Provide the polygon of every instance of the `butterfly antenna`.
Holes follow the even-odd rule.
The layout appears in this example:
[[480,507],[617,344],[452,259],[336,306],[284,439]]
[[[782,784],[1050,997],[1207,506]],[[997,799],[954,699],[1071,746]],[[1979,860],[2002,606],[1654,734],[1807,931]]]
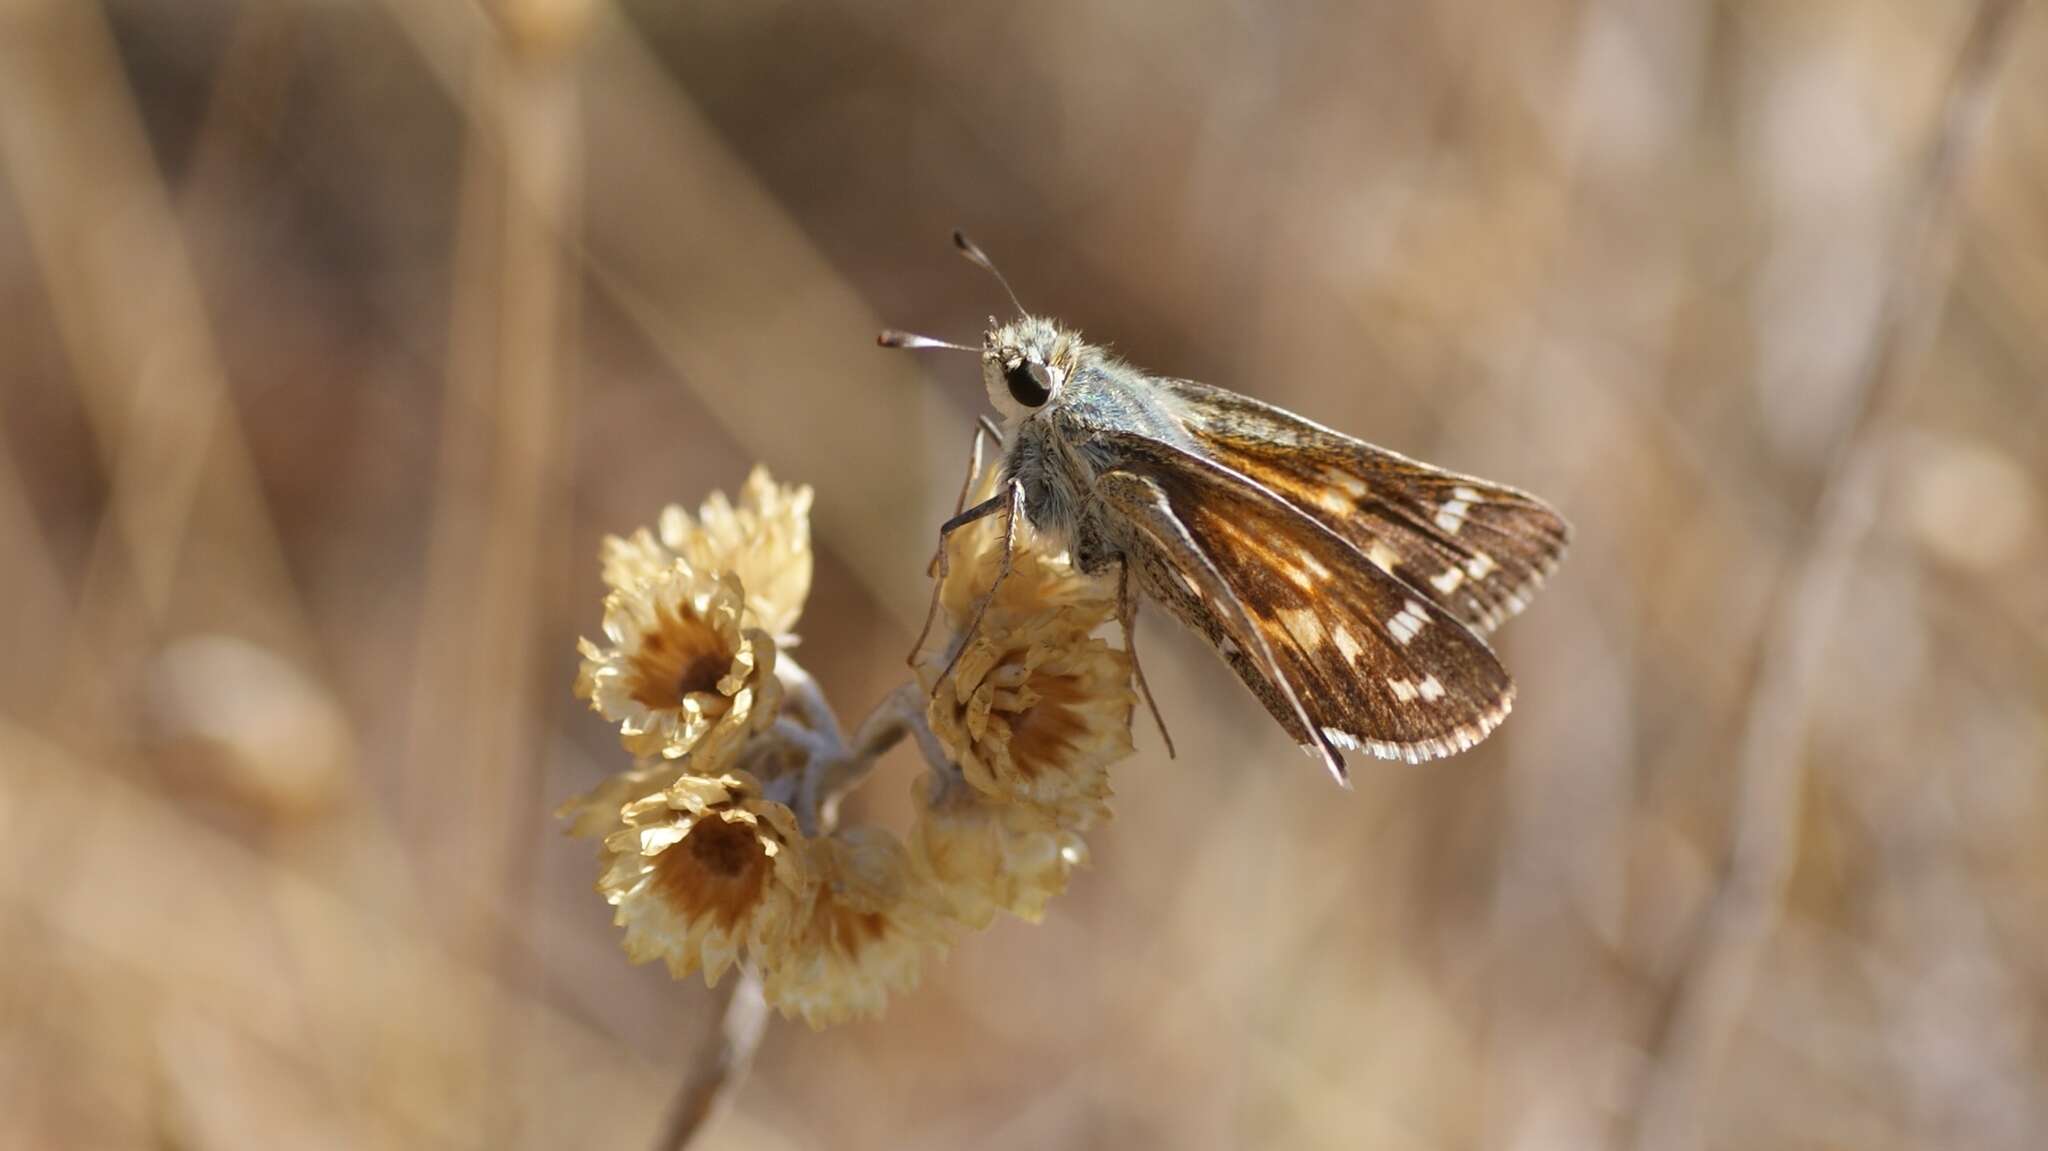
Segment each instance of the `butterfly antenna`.
[[907,349],[944,349],[978,353],[979,349],[931,337],[894,329],[885,329],[877,335],[876,342],[880,347]]
[[986,270],[997,280],[1011,300],[1020,315],[1029,315],[1028,309],[1023,306],[1008,281],[987,255],[965,235],[964,231],[956,229],[952,236],[956,248],[969,260]]

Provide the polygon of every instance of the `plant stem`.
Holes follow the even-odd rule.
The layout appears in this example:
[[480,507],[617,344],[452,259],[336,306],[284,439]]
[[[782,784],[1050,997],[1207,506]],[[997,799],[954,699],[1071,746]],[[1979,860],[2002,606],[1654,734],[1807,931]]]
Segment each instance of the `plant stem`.
[[677,1094],[653,1148],[657,1151],[680,1151],[726,1107],[742,1085],[765,1031],[768,1013],[758,972],[745,966],[725,994],[721,1024],[692,1061],[691,1070]]
[[1800,797],[1804,789],[1805,722],[1838,606],[1875,513],[1885,444],[1880,427],[1915,379],[1938,327],[1956,247],[1958,188],[1988,116],[1994,77],[2022,0],[1984,0],[1973,16],[1947,92],[1937,139],[1924,168],[1883,315],[1857,381],[1856,407],[1824,477],[1804,547],[1788,566],[1761,634],[1741,745],[1731,845],[1721,883],[1697,930],[1697,940],[1663,1007],[1651,1045],[1651,1063],[1636,1118],[1635,1145],[1643,1151],[1687,1151],[1702,1144],[1704,1104],[1719,1063],[1748,1002],[1758,962],[1779,919],[1796,855]]
[[[923,718],[924,694],[914,681],[892,691],[863,719],[849,746],[834,713],[812,676],[786,656],[778,662],[776,671],[786,690],[785,707],[797,715],[777,719],[780,736],[811,750],[799,779],[794,807],[805,835],[829,834],[837,822],[839,800],[865,778],[877,760],[907,734],[914,737],[934,770],[945,770],[948,762]],[[693,1060],[654,1146],[654,1151],[681,1151],[727,1104],[740,1087],[765,1031],[768,1015],[759,973],[746,967],[725,995],[721,1024]]]
[[906,735],[913,736],[927,762],[936,771],[949,771],[948,760],[923,718],[924,691],[916,682],[905,683],[890,693],[862,720],[845,755],[814,761],[806,771],[799,795],[798,819],[829,829],[836,821],[838,802],[865,779],[879,758]]
[[778,655],[775,671],[786,692],[784,708],[795,710],[801,723],[825,739],[835,751],[843,749],[845,739],[839,720],[816,681],[806,670],[785,652]]

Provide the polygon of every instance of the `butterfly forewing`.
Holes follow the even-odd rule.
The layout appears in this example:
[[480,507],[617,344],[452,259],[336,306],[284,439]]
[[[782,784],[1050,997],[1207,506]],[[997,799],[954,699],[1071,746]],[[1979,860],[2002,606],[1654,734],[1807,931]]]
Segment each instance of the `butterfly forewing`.
[[1248,397],[1193,381],[1155,380],[1176,418],[1205,453],[1225,467],[1265,487],[1344,540],[1369,560],[1475,629],[1489,631],[1520,611],[1561,559],[1570,537],[1567,523],[1542,501],[1512,488],[1440,470],[1349,437]]
[[[1488,646],[1449,612],[1366,559],[1352,544],[1274,494],[1230,470],[1154,442],[1124,444],[1125,469],[1145,477],[1223,585],[1156,597],[1200,629],[1205,597],[1228,594],[1260,635],[1223,652],[1271,713],[1299,739],[1414,761],[1438,758],[1472,746],[1499,724],[1511,705],[1513,685]],[[1270,681],[1279,677],[1317,730],[1305,733],[1291,700]]]

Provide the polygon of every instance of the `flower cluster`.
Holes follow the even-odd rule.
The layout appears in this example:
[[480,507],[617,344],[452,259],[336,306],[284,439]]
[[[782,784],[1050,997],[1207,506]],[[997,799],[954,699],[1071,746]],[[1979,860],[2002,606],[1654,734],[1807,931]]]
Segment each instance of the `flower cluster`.
[[[1006,576],[1003,572],[1005,524],[991,516],[952,533],[938,598],[944,629],[916,658],[917,679],[926,694],[925,720],[954,769],[920,781],[913,851],[922,868],[937,879],[956,921],[983,927],[1001,910],[1035,922],[1087,854],[1081,834],[1109,816],[1109,765],[1131,753],[1132,692],[1129,656],[1095,635],[1116,617],[1113,589],[1079,573],[1064,554],[1044,551],[1022,522]],[[998,477],[993,469],[978,480],[976,500],[992,495]]]
[[[615,728],[634,765],[561,808],[571,832],[601,842],[603,893],[634,962],[662,961],[678,979],[700,970],[710,985],[739,963],[757,970],[768,1003],[815,1026],[881,1013],[890,992],[907,991],[960,929],[986,927],[1000,911],[1036,921],[1086,855],[1082,834],[1108,816],[1108,764],[1129,753],[1132,697],[1128,656],[1096,636],[1115,617],[1115,602],[1060,555],[1037,549],[1024,524],[1006,575],[999,521],[985,521],[953,533],[935,603],[945,625],[916,658],[917,685],[899,692],[849,740],[790,651],[812,576],[807,487],[784,487],[756,468],[735,504],[716,494],[694,516],[671,505],[654,526],[603,542],[603,643],[583,639],[576,693]],[[915,732],[932,770],[916,782],[917,820],[907,843],[879,827],[834,828],[838,793],[858,782],[889,741]]]

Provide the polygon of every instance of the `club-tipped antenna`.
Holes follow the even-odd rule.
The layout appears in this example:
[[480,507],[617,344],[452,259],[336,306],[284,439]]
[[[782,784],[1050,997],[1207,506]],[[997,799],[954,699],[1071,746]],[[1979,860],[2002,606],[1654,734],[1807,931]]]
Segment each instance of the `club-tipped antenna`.
[[967,259],[988,271],[999,283],[1011,300],[1020,315],[1029,315],[1028,309],[1023,306],[1008,281],[987,255],[965,235],[964,231],[955,228],[952,236],[955,246]]
[[940,349],[975,352],[980,350],[965,345],[895,329],[885,329],[877,334],[876,342],[880,347],[906,349]]

